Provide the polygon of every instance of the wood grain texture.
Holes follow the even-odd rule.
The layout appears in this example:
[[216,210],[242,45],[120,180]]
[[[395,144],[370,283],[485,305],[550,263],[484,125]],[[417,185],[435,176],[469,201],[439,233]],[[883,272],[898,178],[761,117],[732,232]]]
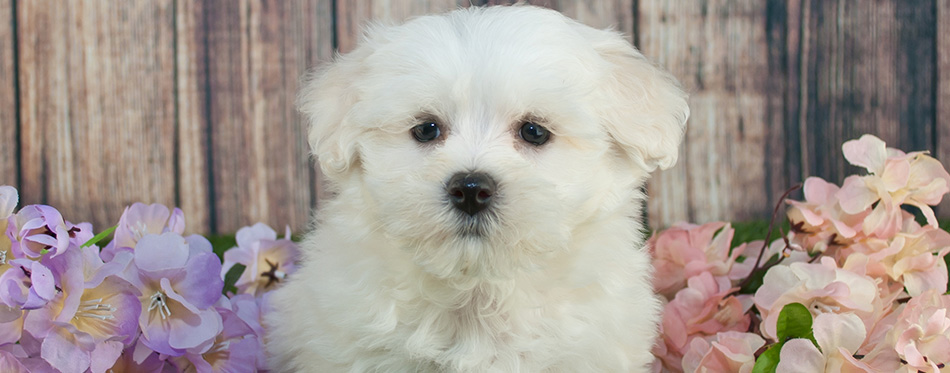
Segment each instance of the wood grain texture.
[[210,161],[209,113],[210,95],[208,89],[208,38],[206,24],[207,13],[204,1],[190,0],[179,0],[176,4],[176,99],[178,124],[176,140],[176,151],[178,155],[176,172],[177,192],[177,204],[184,212],[186,219],[186,232],[191,233],[205,233],[213,231],[213,186],[209,177]]
[[639,2],[639,35],[641,48],[644,54],[672,72],[690,94],[691,115],[679,162],[673,169],[661,172],[650,182],[649,218],[652,226],[661,227],[683,220],[700,223],[716,220],[741,220],[767,216],[769,198],[766,189],[766,144],[769,128],[768,104],[773,100],[769,94],[783,94],[769,91],[769,49],[766,32],[766,2],[758,0],[728,1],[665,1],[645,0]]
[[[769,207],[779,204],[779,198],[789,189],[802,181],[800,162],[801,154],[801,143],[799,127],[800,117],[800,78],[801,0],[767,0],[766,5],[766,25],[768,53],[768,78],[765,82],[768,100],[767,107],[767,140],[765,151],[766,190]],[[792,198],[801,198],[801,191],[789,195]]]
[[572,18],[590,26],[603,29],[611,28],[623,33],[633,42],[635,21],[634,16],[634,0],[611,0],[589,1],[563,0],[529,0],[525,1],[511,0],[474,0],[469,2],[462,1],[463,5],[476,6],[499,5],[508,5],[521,2],[527,4],[555,9]]
[[300,76],[317,61],[329,57],[332,47],[330,2],[326,0],[303,0],[280,2],[249,0],[236,2],[222,0],[206,3],[208,39],[209,81],[213,196],[215,232],[234,232],[240,227],[262,221],[281,231],[286,224],[298,232],[308,223],[313,196],[312,171],[305,130],[294,104]]
[[[936,135],[934,139],[936,143],[936,150],[934,154],[946,167],[950,167],[950,0],[936,0],[936,21],[937,25],[936,36],[936,62],[937,86],[936,99]],[[938,209],[938,214],[942,217],[950,217],[950,196],[945,196]]]
[[114,225],[126,205],[136,201],[173,204],[175,191],[174,132],[174,16],[172,0],[154,0],[111,3],[68,1],[53,6],[49,3],[29,1],[17,3],[18,44],[20,92],[23,203],[43,202],[57,207],[70,221],[90,221],[100,229]]
[[413,16],[449,11],[463,5],[468,5],[469,1],[457,0],[337,0],[336,7],[336,17],[337,48],[342,53],[352,50],[358,42],[361,36],[362,29],[368,22],[380,22],[386,24],[394,24],[399,23]]
[[17,102],[15,57],[15,34],[13,19],[14,15],[13,0],[0,0],[0,185],[11,185],[19,188],[18,174],[19,170],[18,163],[18,145],[17,132],[18,124],[16,116],[17,110]]
[[860,172],[859,168],[848,165],[842,157],[841,143],[866,133],[875,134],[893,147],[908,150],[933,150],[935,115],[934,53],[936,23],[934,2],[876,1],[830,1],[804,0],[804,15],[802,65],[802,132],[803,174],[822,177],[831,182],[840,184],[847,175]]

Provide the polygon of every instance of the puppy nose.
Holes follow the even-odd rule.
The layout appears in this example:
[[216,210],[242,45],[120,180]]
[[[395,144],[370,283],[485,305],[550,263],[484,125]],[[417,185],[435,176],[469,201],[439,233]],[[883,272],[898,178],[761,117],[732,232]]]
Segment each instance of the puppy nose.
[[496,183],[491,177],[484,173],[458,173],[452,176],[448,182],[446,187],[449,198],[455,207],[471,216],[488,207],[495,192],[496,188]]

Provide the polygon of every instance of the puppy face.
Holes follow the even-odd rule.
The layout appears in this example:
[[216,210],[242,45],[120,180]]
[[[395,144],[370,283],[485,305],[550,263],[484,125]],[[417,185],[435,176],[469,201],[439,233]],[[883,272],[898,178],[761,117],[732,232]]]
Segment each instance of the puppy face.
[[460,10],[444,15],[417,18],[401,26],[372,28],[358,48],[315,75],[301,92],[300,107],[311,123],[309,139],[322,168],[340,198],[363,199],[361,216],[427,271],[439,277],[468,276],[508,277],[540,265],[545,257],[572,249],[572,237],[608,218],[638,219],[638,189],[652,169],[673,165],[688,113],[684,94],[669,76],[655,68],[619,35],[581,25],[553,11],[524,6]]

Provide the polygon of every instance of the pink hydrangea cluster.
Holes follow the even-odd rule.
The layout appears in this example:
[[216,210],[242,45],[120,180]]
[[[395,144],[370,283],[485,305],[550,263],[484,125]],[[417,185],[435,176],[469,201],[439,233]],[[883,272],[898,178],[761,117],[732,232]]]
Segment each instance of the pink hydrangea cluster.
[[[790,232],[767,244],[761,241],[731,247],[733,231],[729,224],[719,222],[702,225],[678,224],[653,236],[649,241],[654,258],[656,291],[666,299],[660,338],[654,348],[656,371],[751,372],[755,366],[778,372],[936,372],[950,370],[950,297],[947,293],[948,275],[945,256],[950,252],[950,234],[939,228],[932,208],[950,191],[950,175],[938,161],[924,152],[905,153],[888,147],[875,136],[865,135],[842,146],[847,161],[866,170],[866,174],[848,176],[840,186],[812,176],[804,182],[804,201],[786,201]],[[810,335],[782,339],[780,329],[788,327],[789,320],[779,320],[785,306],[800,304],[811,314]],[[777,354],[766,356],[774,348]]]
[[[110,243],[100,249],[90,223],[70,224],[53,206],[27,205],[15,211],[19,195],[13,187],[0,186],[0,285],[0,372],[158,372],[181,371],[208,372],[251,372],[265,369],[261,316],[267,304],[267,293],[293,272],[299,248],[288,237],[278,240],[274,231],[262,223],[238,231],[238,247],[228,250],[224,266],[207,239],[198,235],[184,236],[185,223],[182,211],[157,204],[149,205],[137,203],[124,210]],[[232,292],[223,292],[225,275],[237,263],[246,267]]]

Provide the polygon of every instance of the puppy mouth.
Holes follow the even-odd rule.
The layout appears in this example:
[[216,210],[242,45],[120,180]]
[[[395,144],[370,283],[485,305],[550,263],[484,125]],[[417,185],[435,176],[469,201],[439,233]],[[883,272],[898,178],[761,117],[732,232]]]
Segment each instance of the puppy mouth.
[[488,236],[491,230],[491,226],[495,224],[496,217],[492,211],[484,211],[476,215],[472,216],[462,213],[457,213],[457,235],[461,237],[472,238],[484,238]]

